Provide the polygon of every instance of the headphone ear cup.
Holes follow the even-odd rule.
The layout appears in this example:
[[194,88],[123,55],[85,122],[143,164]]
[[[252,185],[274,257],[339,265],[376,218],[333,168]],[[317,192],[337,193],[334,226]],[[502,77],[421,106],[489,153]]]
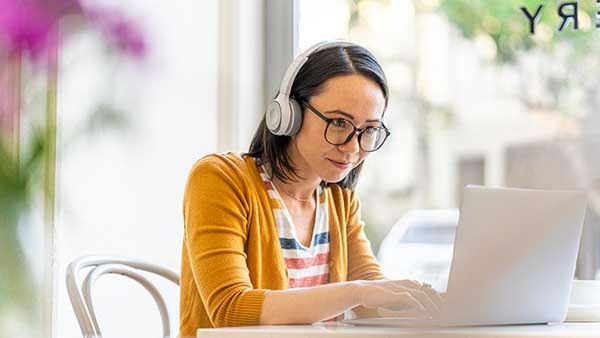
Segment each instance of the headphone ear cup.
[[302,125],[303,119],[303,113],[301,105],[294,99],[290,97],[290,101],[289,99],[291,126],[290,124],[289,132],[285,135],[291,136],[297,134],[300,129]]
[[282,125],[282,110],[280,102],[276,99],[272,101],[267,108],[266,117],[266,124],[268,129],[271,133],[276,135],[280,135],[282,131],[281,129]]

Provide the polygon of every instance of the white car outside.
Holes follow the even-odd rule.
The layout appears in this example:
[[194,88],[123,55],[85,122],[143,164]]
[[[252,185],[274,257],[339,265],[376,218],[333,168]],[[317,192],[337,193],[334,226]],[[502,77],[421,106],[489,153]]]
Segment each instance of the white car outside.
[[416,210],[406,213],[392,228],[381,244],[378,254],[378,259],[383,271],[387,278],[396,279],[411,279],[429,283],[440,292],[446,291],[447,284],[453,250],[454,239],[459,217],[459,209],[434,209],[432,210]]

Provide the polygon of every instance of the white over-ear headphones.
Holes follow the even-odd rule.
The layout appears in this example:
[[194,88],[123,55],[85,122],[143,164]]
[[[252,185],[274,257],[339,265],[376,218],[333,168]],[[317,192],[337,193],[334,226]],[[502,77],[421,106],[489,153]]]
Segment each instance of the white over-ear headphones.
[[286,71],[281,84],[279,92],[275,99],[268,105],[266,115],[266,125],[270,132],[276,135],[285,136],[291,136],[296,134],[299,130],[302,124],[302,110],[300,104],[294,99],[289,96],[296,76],[300,69],[307,61],[311,54],[328,48],[339,47],[356,46],[356,44],[341,40],[332,40],[318,43],[309,48],[294,59]]

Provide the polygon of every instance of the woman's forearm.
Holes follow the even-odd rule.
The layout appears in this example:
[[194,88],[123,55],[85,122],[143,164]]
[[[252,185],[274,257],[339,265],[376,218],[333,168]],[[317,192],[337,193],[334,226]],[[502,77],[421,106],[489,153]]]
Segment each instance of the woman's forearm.
[[291,324],[308,324],[328,319],[344,313],[348,309],[360,305],[356,296],[358,284],[354,282],[343,282],[307,288],[300,288],[284,290],[271,290],[266,292],[263,304],[261,316],[260,320],[262,325]]
[[350,309],[360,305],[372,309],[379,307],[390,307],[406,309],[412,309],[433,316],[438,314],[442,300],[438,293],[429,285],[409,280],[381,280],[367,281],[363,280],[328,284],[315,287],[290,289],[286,290],[270,290],[265,293],[260,320],[260,325],[289,324],[308,324],[328,319],[339,315]]

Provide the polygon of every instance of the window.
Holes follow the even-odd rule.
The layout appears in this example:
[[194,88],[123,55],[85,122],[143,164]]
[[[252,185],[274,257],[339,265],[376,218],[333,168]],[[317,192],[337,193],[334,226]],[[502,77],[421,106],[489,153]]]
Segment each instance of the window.
[[585,223],[576,275],[582,279],[600,278],[600,158],[593,155],[600,144],[600,116],[597,112],[599,80],[597,76],[600,66],[596,59],[600,45],[595,26],[595,2],[574,4],[562,9],[566,13],[573,13],[577,5],[577,20],[572,16],[563,21],[556,5],[543,2],[534,35],[530,33],[530,22],[521,7],[526,6],[527,12],[534,13],[538,4],[518,0],[501,2],[449,0],[414,1],[398,0],[299,0],[298,31],[299,48],[303,50],[317,41],[335,38],[349,39],[367,47],[379,58],[388,78],[391,98],[385,122],[393,133],[384,148],[367,159],[359,187],[368,234],[376,252],[382,238],[402,215],[411,209],[454,208],[459,205],[460,187],[467,183],[534,188],[582,188],[589,192],[590,207]]

